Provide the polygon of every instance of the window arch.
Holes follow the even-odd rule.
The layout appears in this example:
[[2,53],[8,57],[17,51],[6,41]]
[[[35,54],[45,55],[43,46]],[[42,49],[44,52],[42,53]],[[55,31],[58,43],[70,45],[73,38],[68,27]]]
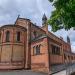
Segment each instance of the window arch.
[[17,41],[20,41],[20,32],[17,32],[17,38],[16,36]]
[[9,42],[10,40],[10,32],[8,30],[6,33],[6,42]]
[[40,46],[38,44],[36,47],[36,55],[39,55],[40,53]]
[[40,55],[41,54],[40,51],[41,44],[39,45],[37,45],[33,47],[33,55]]
[[33,55],[37,54],[36,53],[36,46],[34,46],[33,49]]

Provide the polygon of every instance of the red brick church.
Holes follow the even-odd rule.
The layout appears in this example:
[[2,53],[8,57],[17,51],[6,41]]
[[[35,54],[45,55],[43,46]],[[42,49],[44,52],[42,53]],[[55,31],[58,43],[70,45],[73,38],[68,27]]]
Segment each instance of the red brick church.
[[7,69],[11,70],[16,69],[29,69],[37,71],[46,72],[48,73],[53,71],[54,69],[59,67],[64,66],[65,63],[69,63],[72,62],[72,64],[75,60],[75,56],[74,53],[71,52],[71,48],[70,41],[69,37],[67,37],[67,42],[66,42],[61,38],[59,38],[50,32],[48,31],[47,18],[44,13],[44,15],[42,19],[42,27],[40,27],[32,23],[29,19],[21,18],[18,17],[15,23],[13,24],[5,25],[0,27],[0,69],[2,70]]

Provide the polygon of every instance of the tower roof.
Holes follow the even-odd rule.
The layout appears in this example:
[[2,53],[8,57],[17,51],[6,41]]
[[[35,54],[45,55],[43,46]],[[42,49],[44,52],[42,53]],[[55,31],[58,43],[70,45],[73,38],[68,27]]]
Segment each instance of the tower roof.
[[47,20],[47,18],[45,14],[45,12],[42,18],[42,20]]
[[70,39],[68,35],[67,38],[67,43],[70,43]]

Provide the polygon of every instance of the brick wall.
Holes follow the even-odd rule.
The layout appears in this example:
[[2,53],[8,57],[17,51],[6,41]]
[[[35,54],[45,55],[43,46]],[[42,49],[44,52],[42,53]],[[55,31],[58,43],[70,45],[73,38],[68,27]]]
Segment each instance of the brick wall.
[[[45,72],[49,72],[49,66],[48,53],[48,45],[47,41],[48,43],[47,38],[43,38],[45,39],[42,39],[38,41],[32,43],[31,46],[31,66],[32,70]],[[41,45],[40,50],[40,54],[38,55],[34,55],[33,52],[33,47],[38,45]]]
[[[0,69],[19,69],[24,68],[24,65],[26,61],[23,59],[27,58],[25,57],[26,55],[25,54],[26,46],[25,46],[27,39],[26,38],[27,34],[26,36],[27,33],[26,30],[19,27],[13,26],[9,26],[11,25],[2,27],[2,29],[0,31],[1,35],[0,50]],[[10,42],[6,42],[6,32],[9,31],[10,32],[9,41]],[[20,42],[17,42],[16,38],[17,32],[18,32],[22,33],[20,35]]]
[[[62,44],[61,43],[56,41],[49,38],[48,40],[49,44],[49,55],[50,61],[50,65],[53,64],[63,64],[64,63],[63,60],[63,53]],[[60,48],[60,54],[52,54],[52,45],[53,45]]]

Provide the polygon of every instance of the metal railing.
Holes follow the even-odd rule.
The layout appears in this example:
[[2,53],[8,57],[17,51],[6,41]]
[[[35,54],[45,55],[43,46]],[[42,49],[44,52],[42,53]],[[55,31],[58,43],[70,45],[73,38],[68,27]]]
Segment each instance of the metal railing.
[[71,73],[75,72],[75,63],[69,63],[67,64],[66,65],[66,75],[71,75]]
[[75,62],[73,63],[68,63],[57,65],[52,65],[51,68],[51,75],[55,75],[54,74],[59,72],[65,70],[66,74],[67,75],[71,75],[71,73],[75,72]]

